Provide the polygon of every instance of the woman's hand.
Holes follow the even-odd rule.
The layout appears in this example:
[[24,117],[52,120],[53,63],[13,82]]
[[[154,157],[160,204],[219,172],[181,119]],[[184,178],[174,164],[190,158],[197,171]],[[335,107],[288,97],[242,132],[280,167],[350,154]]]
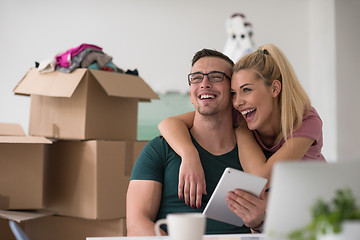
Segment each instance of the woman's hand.
[[206,186],[205,177],[199,156],[198,151],[193,144],[190,136],[189,129],[191,129],[194,121],[195,111],[164,119],[158,126],[161,133],[172,148],[182,159],[182,162],[180,166],[179,173],[178,195],[180,199],[184,199],[186,204],[194,208],[195,207],[200,208],[202,200],[202,194],[206,194]]
[[264,221],[267,199],[267,194],[263,191],[259,198],[245,191],[239,189],[235,189],[234,191],[228,193],[226,200],[231,211],[232,211],[241,218],[246,226],[252,228],[256,228],[262,225]]
[[186,204],[192,207],[200,208],[202,201],[202,194],[207,194],[206,189],[206,184],[204,172],[201,163],[200,159],[198,154],[193,154],[189,157],[183,158],[180,166],[179,173],[179,178],[178,193],[179,199],[184,198]]

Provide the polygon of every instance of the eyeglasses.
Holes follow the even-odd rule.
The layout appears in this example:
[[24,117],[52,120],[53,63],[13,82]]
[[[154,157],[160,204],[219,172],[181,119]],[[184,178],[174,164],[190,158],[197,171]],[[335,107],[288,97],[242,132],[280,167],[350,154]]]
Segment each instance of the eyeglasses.
[[203,80],[205,75],[206,77],[207,75],[209,82],[215,83],[216,82],[220,82],[224,80],[224,77],[228,78],[230,80],[231,78],[224,73],[222,72],[216,71],[211,72],[206,74],[198,72],[194,73],[190,73],[188,76],[188,81],[189,85],[196,83],[201,83]]

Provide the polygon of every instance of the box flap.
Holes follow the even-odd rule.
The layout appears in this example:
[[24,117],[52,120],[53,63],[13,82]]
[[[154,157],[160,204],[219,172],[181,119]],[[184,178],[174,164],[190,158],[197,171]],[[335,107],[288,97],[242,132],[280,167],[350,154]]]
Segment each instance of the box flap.
[[32,94],[45,96],[58,97],[71,97],[76,88],[84,76],[87,69],[79,68],[75,70],[71,73],[64,73],[56,71],[49,73],[39,73],[38,69],[32,67],[23,78],[17,85],[13,90],[15,94],[24,95],[28,95]]
[[141,77],[133,75],[127,74],[110,72],[98,70],[89,70],[105,91],[109,96],[113,96],[131,98],[137,98],[141,100],[160,99],[159,97]]
[[55,213],[53,212],[41,209],[41,210],[20,211],[2,210],[0,210],[0,217],[6,219],[10,219],[19,223],[21,223],[21,222],[34,219],[48,216],[55,215]]
[[26,136],[0,136],[0,143],[20,143],[45,144],[51,144],[52,142],[44,137]]
[[25,133],[20,125],[21,124],[5,123],[0,123],[0,136],[26,136],[26,134]]

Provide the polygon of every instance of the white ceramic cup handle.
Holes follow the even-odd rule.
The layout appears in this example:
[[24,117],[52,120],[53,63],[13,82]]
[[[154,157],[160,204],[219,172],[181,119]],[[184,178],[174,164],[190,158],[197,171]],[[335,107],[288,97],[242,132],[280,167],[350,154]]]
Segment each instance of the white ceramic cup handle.
[[161,225],[166,224],[167,224],[167,223],[166,219],[159,219],[155,224],[155,228],[154,226],[155,230],[156,236],[161,236],[160,227]]

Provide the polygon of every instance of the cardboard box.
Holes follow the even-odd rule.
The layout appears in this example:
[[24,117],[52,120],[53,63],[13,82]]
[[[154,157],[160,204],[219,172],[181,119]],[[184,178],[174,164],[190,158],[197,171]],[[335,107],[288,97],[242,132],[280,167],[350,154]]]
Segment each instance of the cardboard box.
[[57,71],[50,73],[40,74],[37,69],[31,69],[14,89],[15,94],[31,95],[31,104],[29,130],[29,135],[42,136],[59,139],[75,139],[128,140],[136,140],[137,134],[137,122],[138,102],[153,99],[159,99],[158,95],[146,84],[142,78],[133,75],[81,68],[69,73],[64,73]]
[[[21,136],[18,130],[14,131],[15,136],[10,136],[11,132],[9,130],[14,127],[14,124],[0,124],[0,129],[7,129],[6,136],[0,136],[0,194],[9,198],[9,209],[35,209],[43,207],[43,182],[44,160],[44,144],[49,144],[52,142],[42,137],[32,137],[23,135]],[[17,130],[22,127],[16,126]]]
[[[5,240],[16,240],[16,239],[9,225],[9,221],[8,219],[4,219],[0,218],[0,239]],[[24,223],[20,223],[19,225],[23,230],[24,232]]]
[[42,240],[49,240],[80,239],[84,240],[88,237],[113,237],[126,236],[126,219],[98,220],[91,220],[79,218],[59,216],[51,216],[28,221],[25,222],[25,232],[27,236],[31,239]]
[[5,210],[9,209],[9,197],[0,195],[0,210]]
[[95,140],[91,141],[58,141],[46,147],[45,194],[45,207],[50,210],[56,212],[60,215],[85,218],[90,219],[106,219],[125,218],[126,214],[126,194],[130,176],[133,165],[136,159],[146,142],[122,141],[110,141]]
[[16,239],[11,230],[9,226],[9,220],[7,219],[0,219],[0,239],[9,240],[16,240]]
[[56,216],[51,216],[55,213],[44,210],[28,211],[0,211],[0,239],[15,239],[9,225],[9,221],[10,219],[18,223],[29,238],[39,240],[44,239],[48,240],[78,239],[86,239],[86,237],[105,237],[118,236],[126,236],[126,219],[98,220],[90,220],[79,218]]
[[24,136],[26,135],[22,128],[19,124],[9,123],[0,123],[0,135],[3,136]]
[[9,220],[12,220],[16,222],[25,233],[25,221],[29,221],[35,219],[47,216],[53,215],[54,213],[45,210],[41,210],[19,211],[6,211],[0,210],[0,239],[14,240],[16,239],[9,225]]

